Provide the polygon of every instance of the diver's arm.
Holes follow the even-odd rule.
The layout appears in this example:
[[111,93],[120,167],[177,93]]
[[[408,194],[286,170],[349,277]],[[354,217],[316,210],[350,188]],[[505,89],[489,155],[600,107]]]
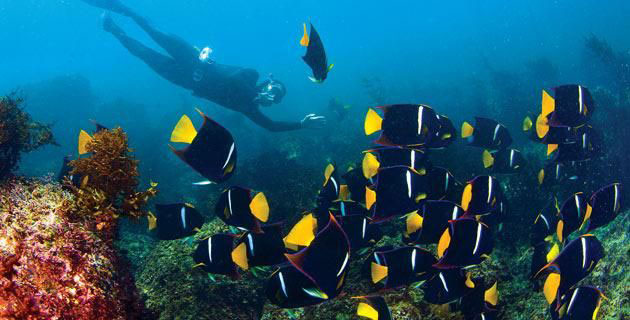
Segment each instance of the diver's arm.
[[274,121],[265,115],[260,111],[258,107],[255,107],[250,110],[246,112],[243,112],[248,118],[260,126],[270,131],[275,132],[288,131],[297,130],[302,128],[302,123],[300,122]]
[[306,128],[322,128],[326,123],[325,117],[312,114],[307,115],[299,122],[275,121],[269,118],[260,111],[257,106],[250,111],[243,113],[254,122],[260,126],[272,132],[288,131]]

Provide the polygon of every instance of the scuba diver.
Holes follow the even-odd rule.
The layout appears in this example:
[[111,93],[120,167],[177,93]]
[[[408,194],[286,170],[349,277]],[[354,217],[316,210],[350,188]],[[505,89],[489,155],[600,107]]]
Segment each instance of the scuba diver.
[[118,0],[81,0],[87,4],[129,17],[138,25],[160,46],[167,52],[168,56],[155,51],[129,36],[116,24],[108,13],[103,14],[103,29],[115,36],[129,52],[143,61],[154,71],[167,80],[179,86],[192,91],[193,95],[213,102],[224,107],[243,114],[260,126],[274,132],[294,130],[304,128],[322,128],[326,122],[325,117],[312,114],[307,114],[300,122],[275,121],[269,118],[260,111],[259,106],[268,107],[281,102],[286,93],[286,89],[283,83],[271,77],[258,84],[259,76],[257,70],[225,65],[217,63],[210,58],[213,49],[207,47],[201,50],[191,45],[179,37],[161,32],[156,29],[143,17],[133,11]]

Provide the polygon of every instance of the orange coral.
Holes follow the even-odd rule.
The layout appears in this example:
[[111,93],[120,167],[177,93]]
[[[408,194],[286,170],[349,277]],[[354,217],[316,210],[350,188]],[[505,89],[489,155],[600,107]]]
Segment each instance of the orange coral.
[[83,176],[81,186],[77,187],[67,183],[77,197],[74,203],[76,209],[72,211],[79,216],[90,216],[100,229],[104,227],[100,220],[122,215],[137,218],[146,214],[143,208],[151,197],[156,195],[155,183],[145,191],[137,191],[139,174],[137,169],[138,161],[130,154],[134,151],[129,148],[127,136],[120,127],[112,130],[102,130],[94,134],[93,139],[85,146],[91,156],[71,161],[69,165],[73,168],[70,174]]

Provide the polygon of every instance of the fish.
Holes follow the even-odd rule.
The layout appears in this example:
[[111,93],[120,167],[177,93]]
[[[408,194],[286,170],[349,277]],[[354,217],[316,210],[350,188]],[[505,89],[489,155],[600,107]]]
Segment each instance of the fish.
[[442,149],[447,147],[454,142],[457,138],[458,134],[451,120],[447,117],[443,115],[436,114],[437,120],[438,118],[439,127],[434,136],[427,145],[428,148],[433,149]]
[[267,266],[278,265],[286,262],[285,253],[287,253],[283,240],[282,232],[283,227],[283,223],[275,223],[262,226],[261,234],[249,231],[242,235],[237,242],[237,246],[243,243],[245,244],[248,264],[253,267],[258,266]]
[[523,120],[522,124],[522,128],[523,132],[527,135],[528,139],[537,143],[541,143],[543,138],[539,137],[533,122],[532,119],[538,119],[538,117],[533,115],[527,115]]
[[305,213],[302,217],[292,228],[287,235],[283,239],[286,248],[296,251],[301,247],[305,247],[309,246],[314,239],[316,233],[318,229],[318,222],[313,213]]
[[530,234],[530,245],[537,245],[546,241],[547,241],[556,233],[559,214],[557,199],[553,198],[552,200],[548,201],[546,205],[541,209],[533,223],[532,228]]
[[[556,250],[559,248],[557,244],[554,244],[552,248],[548,242],[544,242],[533,245],[534,248],[530,265],[530,278],[533,279],[540,269],[544,267],[548,263],[554,259],[557,254]],[[535,282],[534,284],[537,290],[538,288],[538,283]]]
[[265,285],[265,294],[271,303],[281,308],[298,308],[317,304],[327,300],[328,296],[318,288],[314,282],[292,265],[287,263],[281,266],[270,276]]
[[473,215],[475,216],[489,214],[496,210],[502,201],[503,197],[503,193],[500,184],[496,178],[491,176],[483,175],[476,177],[467,183],[462,193],[461,206],[467,214]]
[[350,243],[348,238],[343,229],[330,213],[328,224],[318,232],[312,242],[305,248],[296,253],[285,255],[290,263],[308,278],[330,299],[336,297],[342,290],[349,264],[350,254]]
[[349,199],[356,202],[365,204],[365,191],[366,187],[372,184],[369,180],[364,177],[362,167],[355,167],[357,168],[352,168],[342,175],[342,179],[346,184],[348,188],[350,195]]
[[439,260],[433,266],[440,269],[444,269],[461,268],[479,264],[488,258],[493,248],[493,238],[492,233],[489,227],[483,223],[471,218],[464,217],[456,220],[449,220],[447,229],[442,234],[438,243],[437,252]]
[[327,78],[328,74],[333,68],[334,64],[329,65],[324,47],[318,32],[316,30],[312,24],[310,24],[310,36],[307,32],[306,27],[306,23],[303,24],[304,34],[299,44],[307,48],[306,54],[302,58],[306,64],[310,67],[313,73],[313,77],[309,76],[309,78],[312,82],[321,83]]
[[[569,85],[564,85],[554,88],[552,91],[553,96],[543,89],[542,109],[541,116],[547,119],[546,124],[549,126],[561,126],[578,127],[587,123],[590,119],[595,109],[595,104],[590,92],[586,87],[580,85],[573,84]],[[541,128],[543,133],[546,128]],[[540,131],[539,136],[544,136]]]
[[[383,169],[379,170],[375,193],[375,201],[372,216],[373,222],[381,222],[389,220],[397,216],[401,216],[416,210],[418,202],[426,197],[426,193],[421,189],[424,189],[419,182],[420,175],[413,170],[403,167],[392,167],[394,168]],[[368,210],[372,207],[368,205]]]
[[579,286],[570,290],[561,298],[559,307],[554,306],[550,306],[550,312],[552,320],[572,320],[583,319],[587,320],[596,319],[602,302],[605,297],[603,293],[599,288],[591,286]]
[[234,245],[235,235],[223,233],[219,233],[212,236],[199,242],[193,254],[193,259],[196,264],[194,267],[200,267],[205,271],[209,273],[227,275],[234,279],[239,279],[238,267],[246,271],[249,267],[249,263],[246,251],[247,251],[245,243]]
[[604,226],[615,219],[621,210],[622,208],[622,192],[621,183],[613,183],[598,190],[589,198],[586,211],[582,225],[587,225],[586,232],[589,232],[599,227]]
[[538,271],[534,278],[539,278],[544,275],[547,276],[545,281],[543,290],[546,300],[551,305],[555,300],[557,306],[559,306],[560,298],[569,291],[572,287],[591,273],[596,266],[599,260],[604,257],[604,253],[602,245],[594,235],[590,234],[585,234],[573,240],[566,245],[554,259]]
[[560,242],[564,242],[571,233],[579,229],[586,215],[588,205],[586,196],[582,192],[578,192],[567,199],[560,208],[559,215],[560,220],[558,221],[556,229],[556,235]]
[[458,205],[450,201],[436,200],[427,200],[420,203],[418,210],[407,215],[406,219],[406,229],[403,235],[404,242],[408,244],[429,244],[433,243],[437,244],[444,230],[448,228],[449,224],[449,220],[454,220],[458,219],[464,215],[464,210]]
[[237,161],[237,151],[234,140],[230,132],[218,123],[207,116],[199,110],[197,110],[204,120],[203,124],[199,131],[196,130],[191,120],[187,115],[183,115],[178,122],[172,132],[170,142],[189,144],[186,148],[179,150],[169,145],[169,147],[179,158],[204,177],[209,180],[215,183],[222,183],[229,179],[235,172]]
[[584,133],[591,132],[594,130],[592,126],[588,125],[583,125],[579,127],[559,126],[550,126],[546,135],[542,138],[541,143],[549,145],[550,144],[570,144],[579,142],[580,136]]
[[578,141],[574,143],[564,144],[548,144],[547,153],[551,160],[551,161],[561,163],[590,160],[601,155],[602,151],[602,143],[601,136],[594,130],[588,130],[578,135]]
[[471,273],[469,272],[464,273],[463,269],[444,269],[438,271],[435,276],[428,280],[421,286],[424,293],[424,300],[429,303],[434,304],[440,304],[452,303],[472,292],[476,285],[471,278]]
[[222,192],[215,206],[215,215],[228,225],[233,226],[241,230],[252,231],[256,233],[261,233],[261,222],[267,222],[269,218],[269,206],[265,195],[261,191],[252,196],[254,192],[249,189],[237,186],[232,186]]
[[370,265],[370,272],[372,283],[377,284],[385,289],[393,289],[412,284],[413,283],[427,280],[434,276],[434,269],[432,266],[437,260],[431,252],[425,249],[415,246],[405,246],[394,249],[387,248],[377,248],[368,260]]
[[357,250],[371,245],[379,241],[383,235],[378,224],[373,224],[367,216],[355,214],[353,215],[335,216],[341,226],[348,237],[352,250]]
[[356,314],[360,317],[372,320],[392,320],[391,312],[385,300],[382,296],[364,296],[360,297],[352,297],[354,298],[363,300],[358,305]]
[[494,150],[506,149],[513,142],[510,134],[506,127],[494,120],[480,117],[475,117],[475,126],[473,126],[467,122],[463,122],[461,130],[461,137],[465,139],[469,146],[481,147],[482,148]]
[[540,186],[546,187],[554,185],[561,183],[565,181],[574,181],[579,179],[579,175],[585,170],[584,162],[578,162],[572,161],[564,163],[550,162],[543,168],[539,171],[537,176],[538,182]]
[[496,151],[484,150],[482,157],[482,160],[485,168],[490,170],[495,173],[512,174],[520,171],[526,165],[526,161],[521,152],[515,149],[503,149]]
[[335,165],[331,164],[328,164],[325,169],[324,176],[324,182],[322,188],[319,193],[317,199],[318,208],[326,209],[330,207],[334,201],[339,199],[341,192],[342,187],[337,176]]
[[427,170],[427,155],[425,150],[420,149],[397,147],[385,147],[371,150],[365,152],[362,164],[363,175],[367,179],[371,179],[377,175],[379,169],[385,169],[395,167],[406,167],[415,171],[420,175],[424,175]]
[[419,178],[420,182],[419,185],[425,189],[426,199],[435,200],[447,200],[454,201],[459,200],[462,190],[462,184],[453,175],[448,169],[436,166],[427,166],[427,173]]
[[498,303],[498,281],[493,282],[491,286],[486,286],[482,278],[477,278],[472,280],[475,285],[470,293],[460,298],[457,304],[457,309],[461,311],[467,319],[474,318],[475,316],[484,312],[489,312],[496,311],[496,307]]
[[373,109],[368,109],[364,124],[364,132],[368,136],[380,130],[380,136],[374,143],[385,146],[419,147],[427,145],[434,139],[441,126],[436,113],[432,108],[426,105],[406,104],[399,104],[376,107],[383,110],[383,118]]
[[185,203],[176,203],[172,204],[155,204],[156,213],[154,216],[150,211],[147,217],[149,224],[149,230],[155,230],[157,238],[161,240],[171,240],[183,238],[193,235],[201,228],[204,222],[203,216],[191,204]]
[[83,130],[80,130],[80,131],[78,139],[78,152],[79,156],[89,153],[87,146],[93,141],[93,137],[90,134]]

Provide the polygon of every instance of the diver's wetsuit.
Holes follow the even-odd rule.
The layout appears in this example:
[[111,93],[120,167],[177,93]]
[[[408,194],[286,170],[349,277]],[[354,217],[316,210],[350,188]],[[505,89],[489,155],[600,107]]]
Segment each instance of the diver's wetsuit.
[[111,21],[108,29],[121,43],[131,53],[142,60],[152,69],[164,78],[177,85],[192,91],[195,96],[209,100],[224,107],[240,112],[262,127],[272,131],[284,131],[300,129],[302,126],[300,122],[288,122],[271,120],[259,110],[259,106],[255,100],[260,90],[258,83],[259,75],[257,70],[215,63],[209,64],[199,60],[199,51],[180,37],[163,33],[152,27],[144,18],[130,11],[125,13],[136,22],[151,38],[167,52],[169,56],[164,55],[144,45],[137,40],[130,37]]

